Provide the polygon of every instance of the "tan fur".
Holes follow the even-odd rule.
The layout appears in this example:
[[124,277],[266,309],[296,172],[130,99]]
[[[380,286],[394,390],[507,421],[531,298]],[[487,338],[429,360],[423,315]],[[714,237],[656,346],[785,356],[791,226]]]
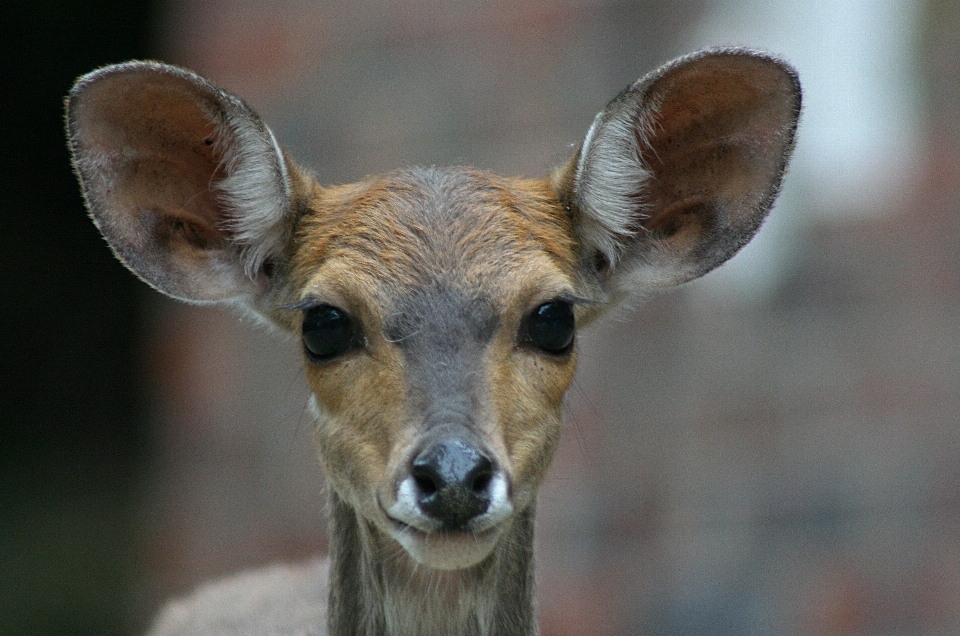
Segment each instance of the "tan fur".
[[491,297],[503,320],[484,360],[487,376],[484,434],[504,465],[514,469],[513,480],[523,501],[529,502],[552,456],[559,434],[563,396],[574,372],[575,357],[546,361],[517,349],[515,335],[524,314],[561,293],[575,291],[576,244],[571,240],[571,221],[546,182],[500,178],[470,170],[444,175],[440,187],[451,191],[444,204],[463,213],[411,216],[410,209],[424,204],[422,176],[406,170],[350,186],[316,190],[297,230],[300,240],[290,273],[301,298],[317,298],[349,310],[364,320],[367,350],[333,366],[307,365],[307,376],[324,416],[317,429],[320,458],[337,491],[373,519],[378,516],[371,496],[407,457],[417,440],[418,413],[407,405],[404,361],[382,329],[383,317],[394,310],[397,299],[427,285],[455,285],[466,296],[482,293]]

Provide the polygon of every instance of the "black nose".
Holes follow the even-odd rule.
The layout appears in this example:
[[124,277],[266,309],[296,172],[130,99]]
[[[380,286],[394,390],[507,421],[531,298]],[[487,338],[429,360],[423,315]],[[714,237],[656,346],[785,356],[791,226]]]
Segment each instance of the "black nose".
[[440,441],[421,452],[412,462],[412,474],[417,490],[417,503],[423,513],[441,522],[444,531],[464,530],[470,520],[486,512],[490,502],[490,488],[494,471],[493,463],[483,452],[460,439],[453,438]]

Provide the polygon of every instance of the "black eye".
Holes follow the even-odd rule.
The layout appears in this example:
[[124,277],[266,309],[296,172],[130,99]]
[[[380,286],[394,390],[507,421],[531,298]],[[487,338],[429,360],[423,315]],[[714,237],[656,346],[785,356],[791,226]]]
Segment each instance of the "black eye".
[[526,320],[526,340],[542,351],[553,354],[560,354],[567,353],[573,345],[575,330],[575,320],[573,308],[570,302],[556,300],[544,304],[537,308]]
[[338,308],[328,305],[322,305],[308,309],[305,313],[302,328],[302,337],[305,348],[309,356],[316,361],[325,361],[342,354],[354,346],[356,339],[355,330],[351,320],[347,314]]

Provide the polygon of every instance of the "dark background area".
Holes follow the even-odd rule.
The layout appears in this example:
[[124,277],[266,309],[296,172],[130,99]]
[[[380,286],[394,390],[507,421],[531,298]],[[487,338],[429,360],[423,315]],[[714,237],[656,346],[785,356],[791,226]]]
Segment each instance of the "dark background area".
[[138,394],[139,283],[116,263],[85,213],[64,142],[62,102],[75,77],[100,65],[150,54],[152,2],[44,0],[0,3],[0,86],[0,145],[0,272],[0,319],[3,325],[0,347],[0,634],[110,635],[124,632],[130,570],[131,499],[144,444],[144,402]]

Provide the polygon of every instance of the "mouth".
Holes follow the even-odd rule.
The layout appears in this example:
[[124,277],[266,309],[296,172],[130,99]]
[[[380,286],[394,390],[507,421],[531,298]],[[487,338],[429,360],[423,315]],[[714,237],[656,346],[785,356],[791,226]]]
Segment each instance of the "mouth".
[[442,570],[454,570],[468,568],[482,561],[491,554],[503,531],[501,526],[488,524],[482,529],[472,529],[452,531],[425,531],[386,515],[391,524],[391,535],[415,561],[422,565]]
[[476,541],[488,538],[492,535],[499,535],[501,529],[493,525],[487,525],[480,529],[446,530],[437,530],[433,531],[423,530],[387,515],[386,515],[392,526],[394,536],[409,535],[419,540],[447,541],[454,542],[469,539]]

